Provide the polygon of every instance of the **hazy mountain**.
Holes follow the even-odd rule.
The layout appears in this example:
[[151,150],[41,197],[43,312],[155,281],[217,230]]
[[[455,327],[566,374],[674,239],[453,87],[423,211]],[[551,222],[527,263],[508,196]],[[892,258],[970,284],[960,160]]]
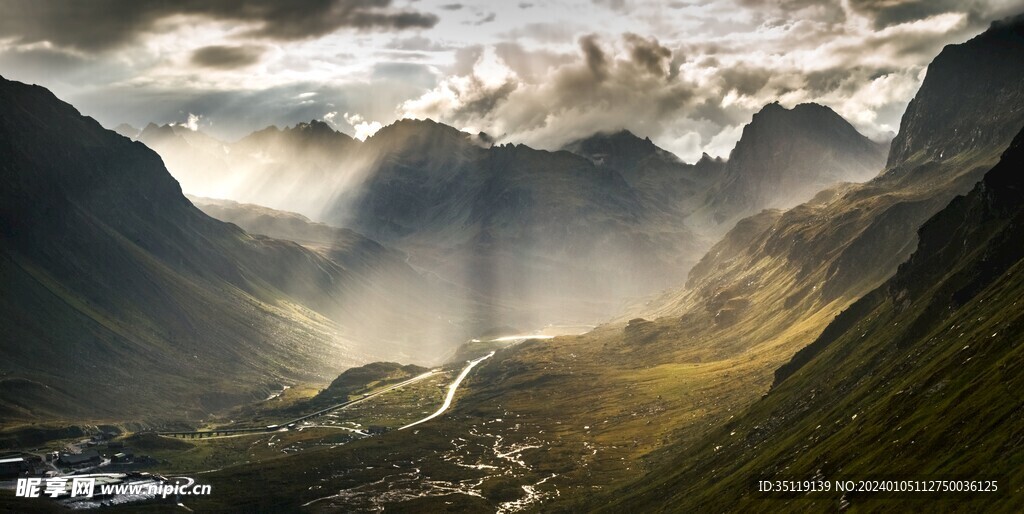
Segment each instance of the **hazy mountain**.
[[657,289],[667,280],[683,280],[686,269],[685,259],[699,249],[694,235],[683,226],[672,225],[645,204],[640,194],[615,170],[597,167],[587,159],[567,152],[542,152],[518,144],[483,148],[469,135],[432,121],[406,120],[385,128],[364,143],[365,151],[375,159],[372,170],[330,216],[347,220],[345,224],[408,252],[416,265],[524,312],[521,318],[495,320],[495,324],[534,325],[545,320],[592,320],[613,311],[625,298]]
[[121,123],[116,127],[112,130],[119,134],[133,140],[139,138],[137,137],[141,134],[141,130],[130,125],[126,123]]
[[4,295],[0,310],[3,332],[0,402],[6,419],[56,415],[86,419],[151,415],[173,418],[195,416],[266,393],[269,386],[295,380],[323,380],[352,365],[408,352],[443,357],[428,337],[415,341],[416,347],[382,346],[380,339],[352,342],[343,323],[359,319],[367,313],[351,294],[364,293],[359,274],[295,243],[250,235],[235,226],[216,221],[193,207],[153,151],[103,128],[40,87],[2,80],[0,86],[0,164],[3,180],[0,225]]
[[174,171],[174,177],[181,185],[183,190],[195,194],[217,197],[220,192],[235,187],[235,180],[223,172],[228,169],[230,159],[228,155],[230,151],[227,145],[199,131],[193,131],[186,127],[174,125],[157,125],[151,122],[133,138],[159,153],[167,168]]
[[[187,191],[205,191],[210,196],[234,198],[277,209],[295,211],[335,226],[348,227],[406,253],[412,266],[465,291],[466,298],[480,298],[488,307],[475,300],[467,318],[524,326],[560,320],[595,320],[616,311],[623,301],[685,279],[687,269],[709,244],[679,222],[680,216],[662,203],[657,205],[623,179],[618,170],[593,164],[590,160],[568,152],[542,152],[523,146],[492,147],[481,138],[432,121],[404,120],[386,127],[361,144],[317,121],[286,129],[268,128],[232,144],[210,143],[201,133],[175,126],[149,127],[139,139],[162,154]],[[663,162],[680,165],[666,153]]]
[[[271,127],[224,147],[187,141],[201,136],[182,127],[164,127],[165,136],[140,139],[164,154],[172,171],[180,175],[186,191],[296,211],[333,225],[348,227],[407,253],[412,265],[483,298],[492,312],[475,312],[469,317],[522,326],[558,321],[592,322],[619,311],[624,303],[685,280],[688,270],[712,243],[708,221],[684,222],[726,178],[733,188],[741,182],[738,173],[726,174],[724,161],[707,157],[692,165],[630,133],[600,134],[571,144],[562,152],[539,151],[520,145],[491,146],[487,140],[429,120],[403,120],[385,127],[361,144],[317,121],[282,130]],[[788,113],[759,115],[744,145],[762,151],[776,139],[780,149],[803,153],[799,158],[773,160],[747,172],[765,181],[789,183],[778,176],[787,172],[807,189],[852,179],[853,160],[859,150],[878,149],[826,108],[803,106]],[[786,123],[798,123],[805,117],[827,117],[827,123],[846,124],[825,137],[787,142]],[[809,163],[850,164],[845,168],[808,171]],[[741,161],[755,160],[752,149],[738,151]],[[745,211],[731,203],[723,208],[733,216]],[[831,117],[802,113],[807,110],[831,112]],[[882,163],[871,161],[857,166],[876,169]],[[787,122],[760,121],[778,116]],[[843,152],[861,142],[868,146]],[[758,136],[778,129],[776,136]]]
[[642,139],[626,130],[610,134],[601,133],[566,145],[566,150],[588,158],[597,166],[610,168],[618,171],[628,183],[642,195],[646,202],[653,203],[663,210],[684,216],[690,214],[699,204],[697,198],[703,199],[711,185],[722,178],[721,173],[725,164],[724,160],[712,158],[706,154],[694,165],[683,163],[673,154],[658,147],[648,138]]
[[[385,260],[391,262],[402,262],[407,257],[400,252],[385,247],[377,242],[349,229],[339,228],[322,223],[314,222],[301,214],[277,210],[253,204],[244,204],[228,200],[206,198],[186,195],[193,204],[208,215],[219,220],[235,224],[251,234],[257,234],[296,242],[313,249],[328,249],[334,247],[350,249],[367,263],[372,259]],[[353,261],[350,265],[358,264]]]
[[816,104],[800,104],[789,110],[775,103],[763,107],[744,128],[741,138],[731,153],[723,177],[706,195],[706,204],[698,217],[708,219],[722,230],[727,230],[740,218],[767,208],[789,208],[809,200],[818,192],[842,182],[863,182],[876,176],[884,165],[887,146],[871,141],[859,133],[843,118],[827,107]]

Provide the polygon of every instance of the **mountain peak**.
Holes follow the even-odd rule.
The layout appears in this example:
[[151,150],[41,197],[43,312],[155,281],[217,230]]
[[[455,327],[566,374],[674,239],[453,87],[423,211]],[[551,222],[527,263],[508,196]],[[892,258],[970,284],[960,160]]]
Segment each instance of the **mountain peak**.
[[140,131],[135,139],[142,141],[152,141],[155,139],[165,139],[177,136],[173,126],[168,124],[163,125],[159,125],[153,122],[150,122]]
[[797,104],[792,108],[787,108],[776,101],[764,106],[759,112],[754,115],[752,122],[749,126],[768,120],[781,120],[785,123],[800,125],[807,123],[815,123],[819,124],[834,123],[843,126],[849,126],[850,130],[855,130],[845,119],[829,107],[814,102]]
[[862,135],[847,121],[827,106],[811,103],[801,104],[789,109],[774,101],[761,109],[744,129],[726,164],[726,178],[709,200],[716,211],[716,222],[732,222],[737,217],[768,208],[787,208],[811,199],[818,192],[841,182],[857,182],[870,179],[882,169],[885,157],[885,148]]
[[476,141],[476,137],[461,131],[454,127],[428,119],[420,119],[404,118],[384,127],[365,141],[372,145],[386,145],[393,148],[404,147],[411,150],[436,152],[441,148],[451,145],[462,145],[480,146]]
[[[636,163],[653,155],[659,155],[670,156],[670,153],[656,146],[649,137],[641,138],[627,129],[623,129],[616,132],[598,132],[586,138],[572,142],[564,146],[562,149],[587,158],[596,164],[604,164],[622,168],[625,163]],[[633,166],[625,166],[629,169]]]
[[409,135],[419,133],[427,133],[434,132],[445,133],[453,135],[467,135],[454,127],[435,121],[429,118],[420,119],[410,118],[402,118],[384,127],[376,134],[371,137],[399,133]]
[[721,157],[713,157],[706,152],[702,152],[702,156],[694,165],[699,168],[703,168],[712,165],[723,165],[726,161]]
[[291,128],[285,130],[290,130],[315,133],[325,133],[329,134],[338,133],[325,122],[320,120],[313,119],[309,122],[300,122]]
[[335,130],[328,124],[319,120],[312,120],[308,122],[301,122],[293,126],[281,129],[274,125],[268,126],[247,136],[240,141],[243,145],[252,144],[259,146],[267,145],[288,144],[304,146],[309,144],[313,144],[328,149],[333,148],[338,145],[345,145],[355,141],[351,137],[339,131]]
[[892,142],[887,168],[902,168],[905,164],[929,160],[939,161],[976,150],[983,151],[995,162],[999,154],[1013,139],[1019,126],[1018,120],[1024,101],[1020,86],[1024,79],[1024,67],[1010,64],[1019,61],[1024,52],[1024,15],[1018,15],[992,24],[990,29],[964,43],[946,46],[929,66],[918,93],[908,106],[901,120],[899,133]]
[[815,103],[801,103],[788,110],[776,101],[764,106],[760,111],[754,114],[751,121],[743,130],[741,138],[731,153],[729,160],[744,159],[745,153],[755,148],[765,149],[776,144],[789,144],[798,140],[812,141],[818,144],[835,145],[845,147],[868,148],[876,145],[861,134],[845,119],[829,107]]

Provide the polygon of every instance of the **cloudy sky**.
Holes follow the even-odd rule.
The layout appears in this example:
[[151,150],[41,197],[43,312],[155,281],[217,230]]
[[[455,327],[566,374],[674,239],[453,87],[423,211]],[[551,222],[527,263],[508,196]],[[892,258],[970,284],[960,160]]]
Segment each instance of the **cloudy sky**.
[[870,137],[882,138],[898,129],[900,115],[918,87],[928,63],[945,44],[961,42],[982,31],[993,20],[1024,11],[1024,0],[514,0],[502,2],[473,0],[153,0],[0,0],[0,76],[44,85],[104,124],[186,123],[230,141],[262,127],[323,119],[346,133],[364,137],[400,117],[432,118],[469,131],[485,131],[499,139],[549,149],[598,131],[629,129],[692,162],[703,152],[726,156],[753,113],[775,99],[788,106],[811,100],[832,107]]

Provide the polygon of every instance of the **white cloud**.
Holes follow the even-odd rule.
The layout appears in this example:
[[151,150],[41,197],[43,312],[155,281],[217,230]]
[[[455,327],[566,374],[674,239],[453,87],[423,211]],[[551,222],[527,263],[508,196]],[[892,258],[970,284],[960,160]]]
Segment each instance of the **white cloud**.
[[188,129],[194,132],[199,130],[199,123],[203,116],[189,113],[186,121],[179,124],[179,125]]
[[[350,114],[346,112],[343,117],[348,124],[352,126],[355,131],[354,137],[359,140],[363,141],[377,132],[383,127],[382,123],[375,121],[367,122],[360,114]],[[330,113],[332,121],[336,113]]]

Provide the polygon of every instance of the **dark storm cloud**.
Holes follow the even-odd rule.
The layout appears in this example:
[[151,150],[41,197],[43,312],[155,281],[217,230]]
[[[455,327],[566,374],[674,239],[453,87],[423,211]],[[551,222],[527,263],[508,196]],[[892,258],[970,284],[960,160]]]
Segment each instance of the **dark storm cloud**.
[[[469,74],[443,80],[437,88],[418,99],[403,103],[403,112],[410,117],[439,119],[459,126],[485,129],[488,133],[499,134],[502,141],[522,142],[544,148],[556,148],[570,140],[587,136],[597,131],[612,131],[624,128],[650,135],[662,133],[668,124],[677,121],[690,104],[695,90],[668,70],[673,54],[654,39],[628,34],[617,40],[601,41],[595,33],[578,38],[578,50],[572,54],[542,53],[531,52],[514,43],[506,43],[495,49],[494,55],[484,54]],[[496,72],[494,60],[513,71],[503,76]],[[535,68],[525,64],[530,61],[546,61],[546,66]]]
[[[729,90],[733,90],[742,95],[754,95],[767,85],[772,75],[771,70],[764,68],[749,66],[741,64],[737,64],[720,69],[719,76],[724,85],[723,89]],[[821,74],[824,76],[833,76],[831,75]]]
[[585,59],[586,65],[597,80],[603,80],[607,75],[608,59],[598,42],[598,36],[591,34],[580,38],[579,43]]
[[974,2],[966,2],[959,0],[850,0],[849,4],[852,9],[873,19],[876,27],[883,27],[895,24],[909,22],[948,12],[971,12],[975,10]]
[[645,38],[635,34],[624,34],[624,39],[630,47],[630,55],[634,62],[642,68],[655,75],[663,75],[668,73],[668,66],[672,59],[672,51],[663,46],[654,38]]
[[260,46],[221,46],[217,45],[204,47],[193,52],[191,62],[200,66],[221,69],[231,69],[245,67],[257,63],[266,49]]
[[213,19],[257,24],[247,35],[278,40],[298,40],[318,37],[344,28],[390,30],[432,27],[440,20],[433,14],[391,8],[392,0],[293,0],[289,2],[270,0],[182,0],[176,1],[104,0],[76,1],[54,0],[5,0],[0,21],[0,37],[12,37],[23,43],[49,41],[58,46],[90,50],[103,50],[121,46],[134,40],[142,33],[153,29],[159,21],[178,15],[194,15]]

